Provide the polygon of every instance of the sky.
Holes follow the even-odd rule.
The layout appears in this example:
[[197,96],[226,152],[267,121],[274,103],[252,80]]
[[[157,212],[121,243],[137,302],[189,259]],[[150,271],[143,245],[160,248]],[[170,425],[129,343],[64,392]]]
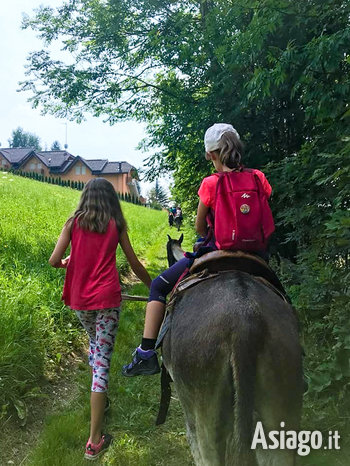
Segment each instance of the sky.
[[[103,118],[97,118],[87,115],[87,121],[80,124],[57,118],[50,115],[41,115],[40,109],[32,109],[30,103],[26,100],[32,95],[28,92],[18,92],[19,82],[25,80],[25,69],[26,59],[30,52],[41,49],[42,43],[33,30],[21,30],[22,13],[26,13],[33,17],[33,10],[41,5],[55,7],[62,4],[64,0],[12,0],[7,2],[3,0],[0,18],[0,57],[2,68],[0,75],[0,100],[2,110],[0,114],[0,138],[1,148],[9,147],[8,139],[10,139],[13,130],[21,126],[24,131],[36,134],[40,139],[43,150],[50,150],[52,143],[58,139],[62,148],[67,141],[69,153],[89,159],[98,158],[106,158],[112,161],[126,161],[138,168],[142,168],[143,160],[149,155],[137,150],[137,145],[146,135],[144,125],[133,121],[119,123],[112,126],[103,122]],[[142,194],[145,195],[152,185],[146,182],[141,183]],[[169,179],[165,178],[160,180],[160,184],[166,189],[169,183]]]

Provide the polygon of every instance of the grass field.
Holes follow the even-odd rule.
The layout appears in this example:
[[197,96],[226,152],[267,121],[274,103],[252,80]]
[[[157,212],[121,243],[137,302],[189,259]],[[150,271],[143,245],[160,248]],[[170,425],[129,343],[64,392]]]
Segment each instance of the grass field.
[[[51,268],[47,262],[62,226],[77,204],[80,193],[73,190],[0,173],[0,307],[1,311],[0,340],[0,422],[17,415],[25,422],[26,414],[40,397],[42,383],[59,369],[68,354],[81,348],[86,339],[72,312],[65,308],[60,299],[65,271]],[[103,464],[123,466],[189,466],[193,464],[186,441],[183,416],[175,394],[171,404],[168,420],[164,426],[155,427],[154,422],[157,414],[160,392],[159,376],[144,378],[126,379],[120,376],[121,365],[130,361],[132,349],[139,343],[143,325],[144,304],[124,302],[112,365],[110,389],[112,408],[106,422],[106,430],[114,436],[114,443],[102,460]],[[65,406],[55,411],[47,418],[37,443],[29,446],[25,457],[20,464],[32,466],[78,466],[84,464],[83,452],[89,429],[89,401],[90,379],[87,366],[80,364],[72,373],[68,386],[77,388],[68,394]],[[178,238],[178,233],[168,228],[166,214],[122,202],[122,207],[128,222],[132,244],[153,278],[166,266],[166,233]],[[341,450],[328,452],[320,450],[298,460],[298,466],[347,466],[349,462],[349,430],[345,419],[339,420],[339,408],[337,404],[325,406],[319,398],[305,395],[303,429],[311,430],[334,431],[341,425]],[[144,295],[148,292],[143,285],[133,284],[124,279],[124,285],[130,293]],[[129,271],[124,257],[118,249],[117,260],[123,279]],[[192,249],[193,232],[186,227],[184,249]],[[6,445],[0,449],[6,455]],[[16,441],[21,442],[21,436]]]
[[[64,271],[50,268],[48,260],[63,225],[76,206],[81,193],[74,190],[51,185],[0,172],[0,303],[2,318],[0,329],[0,397],[1,417],[5,418],[7,413],[15,405],[21,416],[25,416],[25,403],[36,394],[37,383],[49,366],[57,364],[64,353],[80,344],[80,335],[73,314],[65,308],[60,298],[62,290]],[[138,255],[143,259],[166,223],[166,212],[153,211],[127,203],[121,203],[129,226],[131,241]],[[123,276],[127,270],[127,264],[119,247],[117,257],[118,267]]]
[[[86,339],[72,312],[63,305],[60,299],[65,271],[50,268],[48,260],[64,222],[76,207],[80,193],[71,189],[50,185],[0,172],[0,300],[2,316],[0,331],[0,403],[2,407],[2,422],[15,413],[25,421],[26,412],[40,395],[40,386],[44,377],[54,373],[69,352],[78,350]],[[156,429],[154,423],[159,401],[159,376],[143,380],[129,380],[119,376],[121,365],[130,360],[132,350],[139,342],[142,333],[144,304],[124,302],[123,309],[112,368],[110,395],[113,405],[107,426],[115,438],[113,447],[104,460],[108,464],[128,465],[135,464],[164,464],[164,458],[169,458],[168,464],[192,464],[185,437],[182,415],[178,402],[173,401],[170,415],[166,426]],[[89,422],[89,373],[86,366],[75,372],[73,383],[79,386],[78,394],[65,409],[51,415],[46,424],[37,447],[28,453],[24,464],[41,465],[75,465],[84,464],[82,457],[83,448],[87,438]],[[167,214],[126,203],[121,204],[128,223],[130,239],[137,254],[142,260],[153,278],[166,266],[166,233],[179,234],[167,227]],[[117,262],[123,279],[128,270],[123,254],[118,249]],[[143,284],[137,284],[127,290],[132,293],[146,295],[147,291]],[[192,231],[186,234],[188,247],[192,240]]]

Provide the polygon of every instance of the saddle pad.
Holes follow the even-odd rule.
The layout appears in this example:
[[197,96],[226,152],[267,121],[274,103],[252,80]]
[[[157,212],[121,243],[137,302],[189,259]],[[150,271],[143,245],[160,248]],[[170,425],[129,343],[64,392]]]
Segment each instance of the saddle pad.
[[218,250],[207,253],[195,260],[190,270],[190,274],[195,274],[205,269],[207,269],[209,273],[231,270],[236,270],[244,272],[254,276],[263,277],[275,287],[284,295],[286,294],[283,286],[273,270],[269,266],[261,257],[241,251],[234,251]]

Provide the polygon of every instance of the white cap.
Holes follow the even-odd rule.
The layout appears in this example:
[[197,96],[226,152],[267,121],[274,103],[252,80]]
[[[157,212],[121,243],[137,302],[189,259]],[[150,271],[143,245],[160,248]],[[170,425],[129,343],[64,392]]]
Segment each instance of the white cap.
[[238,132],[234,129],[232,125],[224,123],[217,123],[212,126],[208,128],[205,134],[204,139],[205,148],[206,152],[211,152],[218,149],[220,140],[223,134],[227,132],[231,132],[235,134],[238,139],[240,139]]

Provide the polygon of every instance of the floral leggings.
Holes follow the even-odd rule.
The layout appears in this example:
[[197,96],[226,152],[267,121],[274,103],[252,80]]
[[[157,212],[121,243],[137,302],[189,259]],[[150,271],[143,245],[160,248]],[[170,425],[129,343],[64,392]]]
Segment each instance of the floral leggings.
[[86,311],[78,310],[74,310],[82,325],[88,334],[89,338],[89,364],[93,370],[92,385],[91,390],[94,392],[107,392],[108,386],[110,364],[114,347],[114,343],[118,327],[120,308],[111,308],[113,309],[91,310]]

